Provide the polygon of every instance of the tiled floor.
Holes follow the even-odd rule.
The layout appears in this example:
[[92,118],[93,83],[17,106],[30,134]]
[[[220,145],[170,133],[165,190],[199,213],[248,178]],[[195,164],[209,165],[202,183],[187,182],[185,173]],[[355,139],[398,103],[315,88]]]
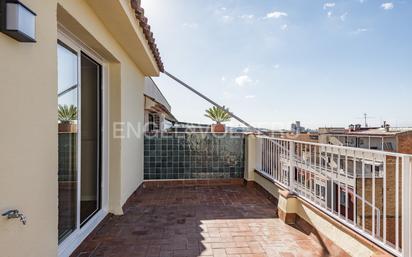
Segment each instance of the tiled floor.
[[138,257],[181,257],[208,256],[221,257],[225,256],[236,257],[317,256],[348,256],[341,249],[328,242],[324,242],[312,234],[306,234],[299,229],[286,225],[276,217],[276,206],[272,203],[261,193],[255,189],[234,185],[228,186],[213,186],[162,188],[147,188],[134,195],[126,206],[124,216],[112,216],[76,250],[72,256],[77,257],[95,256]]

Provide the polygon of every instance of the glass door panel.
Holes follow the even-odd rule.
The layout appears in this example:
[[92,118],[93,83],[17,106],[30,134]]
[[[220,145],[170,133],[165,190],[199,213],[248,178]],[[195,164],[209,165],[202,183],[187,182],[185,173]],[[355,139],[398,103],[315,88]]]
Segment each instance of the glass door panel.
[[64,45],[59,43],[57,48],[58,54],[58,104],[57,108],[58,112],[58,238],[60,243],[62,241],[77,229],[77,188],[78,180],[77,176],[78,170],[77,168],[78,164],[77,156],[78,152],[77,122],[78,94],[78,57],[76,53]]
[[81,172],[80,215],[80,221],[81,225],[88,221],[100,208],[100,186],[101,184],[100,157],[100,86],[101,66],[82,52],[81,57]]

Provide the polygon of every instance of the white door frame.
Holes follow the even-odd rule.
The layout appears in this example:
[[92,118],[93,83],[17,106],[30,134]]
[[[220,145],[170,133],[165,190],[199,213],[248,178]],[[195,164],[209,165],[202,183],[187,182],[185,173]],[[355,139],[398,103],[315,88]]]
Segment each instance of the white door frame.
[[[101,168],[101,209],[80,228],[80,204],[79,204],[81,184],[80,168],[81,164],[81,146],[80,142],[81,138],[81,131],[79,131],[78,141],[78,145],[77,188],[77,213],[76,230],[72,232],[69,236],[60,243],[58,247],[58,257],[64,257],[69,256],[81,243],[97,226],[106,216],[108,213],[108,190],[109,186],[108,179],[109,179],[108,172],[109,163],[108,162],[108,134],[109,128],[108,123],[109,119],[108,110],[108,66],[104,59],[61,25],[59,23],[58,30],[58,39],[77,53],[78,63],[78,102],[79,108],[77,109],[81,110],[81,89],[81,67],[80,62],[81,56],[81,52],[85,53],[100,65],[102,70],[101,75],[101,126],[101,158],[100,162]],[[79,110],[79,125],[81,126],[81,113]]]

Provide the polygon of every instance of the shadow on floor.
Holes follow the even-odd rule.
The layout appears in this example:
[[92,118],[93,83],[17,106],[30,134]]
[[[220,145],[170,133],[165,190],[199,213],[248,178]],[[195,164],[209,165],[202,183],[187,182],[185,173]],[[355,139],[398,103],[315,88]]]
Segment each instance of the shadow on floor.
[[114,257],[189,257],[208,256],[221,257],[225,256],[236,257],[319,256],[349,256],[337,246],[331,252],[323,241],[311,231],[305,231],[297,226],[288,226],[278,219],[276,205],[266,198],[264,194],[253,188],[235,185],[228,186],[201,186],[181,187],[147,188],[133,195],[124,208],[125,212],[124,216],[111,216],[91,234],[73,254],[73,257],[97,256]]

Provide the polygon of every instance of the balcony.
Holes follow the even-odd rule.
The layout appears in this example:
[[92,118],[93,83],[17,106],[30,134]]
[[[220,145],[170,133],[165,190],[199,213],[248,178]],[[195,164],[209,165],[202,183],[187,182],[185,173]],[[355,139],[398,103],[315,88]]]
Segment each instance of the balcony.
[[217,186],[146,188],[132,197],[125,208],[125,215],[120,217],[112,216],[83,244],[73,256],[295,256],[302,256],[310,252],[312,256],[348,256],[330,241],[325,242],[314,234],[309,233],[298,227],[287,226],[276,217],[276,204],[268,200],[263,193],[254,188],[248,188],[241,185],[221,185]]
[[411,220],[410,214],[412,190],[408,186],[411,182],[411,156],[393,153],[296,141],[248,134],[172,133],[146,133],[144,148],[144,184],[131,197],[125,205],[123,216],[108,216],[71,256],[286,256],[410,256]]

